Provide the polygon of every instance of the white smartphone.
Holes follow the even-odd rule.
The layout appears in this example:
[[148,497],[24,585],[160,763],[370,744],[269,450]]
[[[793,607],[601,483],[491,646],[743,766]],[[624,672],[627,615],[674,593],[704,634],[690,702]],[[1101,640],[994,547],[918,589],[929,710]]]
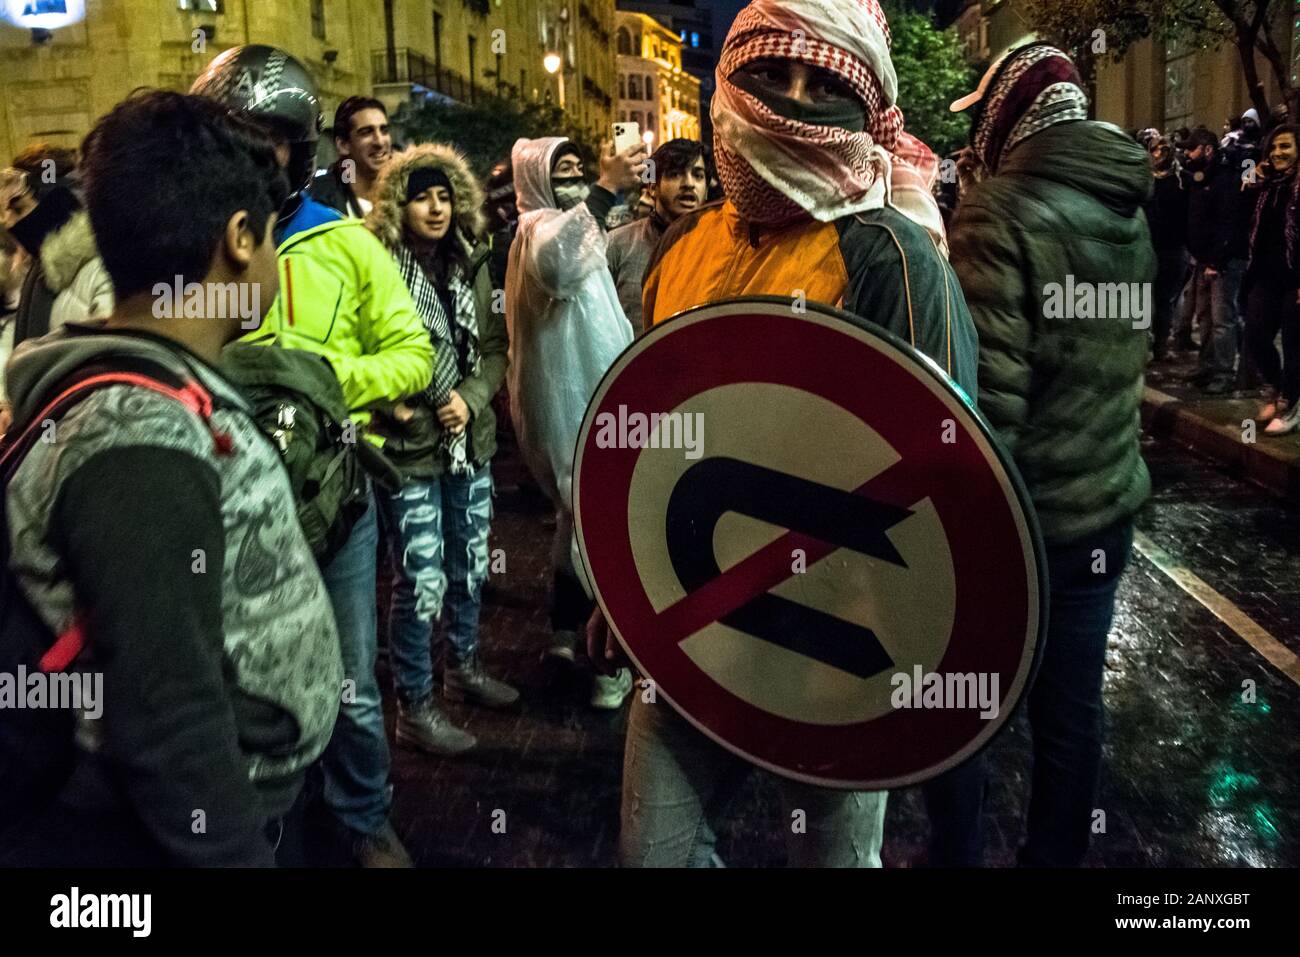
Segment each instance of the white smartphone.
[[642,141],[638,122],[617,122],[613,124],[615,154],[622,153]]

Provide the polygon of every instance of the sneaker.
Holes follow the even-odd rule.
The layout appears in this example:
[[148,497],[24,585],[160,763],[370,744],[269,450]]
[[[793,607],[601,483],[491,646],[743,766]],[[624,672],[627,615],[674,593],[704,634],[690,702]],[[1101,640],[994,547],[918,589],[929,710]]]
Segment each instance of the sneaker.
[[491,708],[503,708],[513,704],[519,699],[519,692],[511,686],[490,676],[482,667],[477,656],[473,656],[456,668],[449,667],[444,671],[443,694],[449,700],[461,702],[467,701]]
[[573,665],[577,657],[578,635],[573,631],[557,630],[553,633],[551,644],[544,654],[544,658]]
[[450,724],[449,720],[434,705],[431,697],[408,707],[400,703],[395,735],[398,743],[436,755],[454,756],[476,747],[477,741],[473,735]]
[[390,821],[386,820],[381,828],[373,834],[362,834],[351,832],[351,849],[354,859],[362,868],[413,868],[414,864],[407,851],[394,829]]
[[1265,428],[1265,434],[1272,436],[1278,436],[1288,434],[1300,426],[1300,401],[1288,408],[1285,413],[1272,419]]
[[629,668],[620,668],[614,676],[595,675],[590,703],[593,708],[604,710],[616,710],[620,708],[633,687],[633,678]]

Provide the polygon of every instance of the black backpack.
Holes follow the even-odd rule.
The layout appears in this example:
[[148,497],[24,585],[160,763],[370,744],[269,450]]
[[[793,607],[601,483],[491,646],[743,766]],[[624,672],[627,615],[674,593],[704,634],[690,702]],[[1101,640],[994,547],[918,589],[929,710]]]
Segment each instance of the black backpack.
[[[7,494],[10,483],[29,451],[43,438],[46,422],[56,421],[98,388],[125,383],[157,392],[182,403],[207,423],[212,409],[212,397],[195,382],[185,382],[165,366],[135,357],[116,357],[106,361],[101,358],[74,371],[52,390],[42,409],[18,432],[12,429],[0,442],[0,614],[0,674],[13,681],[15,694],[26,694],[18,676],[67,672],[83,649],[86,638],[77,624],[62,635],[55,635],[36,612],[19,585],[11,566],[11,539],[7,521]],[[0,832],[20,824],[25,816],[44,807],[73,772],[75,713],[68,709],[46,708],[32,709],[0,706]]]
[[238,388],[251,407],[253,420],[277,448],[286,467],[301,526],[319,564],[323,567],[347,540],[356,521],[363,515],[367,504],[365,477],[369,474],[392,488],[401,482],[393,466],[364,437],[352,420],[340,386],[325,357],[311,352],[274,345],[236,342],[224,347],[220,369]]

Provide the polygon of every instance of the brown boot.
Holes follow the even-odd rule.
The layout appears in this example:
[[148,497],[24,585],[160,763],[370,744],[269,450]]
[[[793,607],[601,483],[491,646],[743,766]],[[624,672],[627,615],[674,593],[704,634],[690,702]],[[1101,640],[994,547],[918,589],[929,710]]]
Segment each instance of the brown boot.
[[354,834],[352,841],[352,853],[358,864],[364,868],[414,868],[413,862],[390,822],[386,820],[384,824],[377,832],[368,835]]
[[457,667],[448,667],[444,672],[443,692],[446,699],[460,702],[467,701],[491,708],[502,708],[512,706],[519,699],[519,692],[511,686],[489,675],[482,667],[477,657],[472,657]]

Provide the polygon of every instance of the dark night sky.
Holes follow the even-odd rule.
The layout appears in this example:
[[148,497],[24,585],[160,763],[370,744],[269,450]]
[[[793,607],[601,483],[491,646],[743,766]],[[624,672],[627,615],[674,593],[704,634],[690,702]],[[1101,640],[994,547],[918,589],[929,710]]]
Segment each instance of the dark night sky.
[[708,4],[713,12],[713,32],[719,47],[738,11],[746,5],[749,0],[713,0]]

